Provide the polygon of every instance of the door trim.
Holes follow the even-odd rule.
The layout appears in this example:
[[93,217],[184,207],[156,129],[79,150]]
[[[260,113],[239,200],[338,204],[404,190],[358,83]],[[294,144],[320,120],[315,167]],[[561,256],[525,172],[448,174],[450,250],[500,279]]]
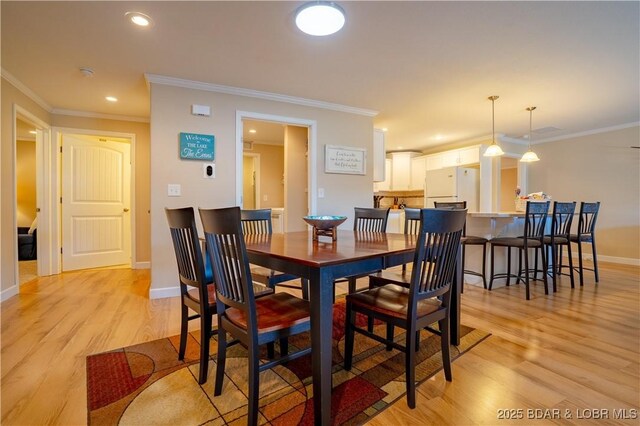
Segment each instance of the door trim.
[[308,174],[308,203],[310,215],[315,215],[317,206],[317,163],[316,159],[317,155],[316,149],[317,139],[317,121],[313,120],[253,112],[236,110],[236,204],[242,207],[243,184],[242,186],[243,134],[243,119],[250,119],[275,122],[278,123],[302,126],[309,129],[308,133],[309,137],[308,146],[307,166]]
[[54,244],[51,245],[55,248],[52,252],[52,264],[53,270],[52,274],[59,274],[62,270],[62,257],[60,251],[62,247],[62,229],[61,222],[62,218],[60,198],[61,194],[61,181],[62,171],[61,167],[62,161],[60,150],[62,146],[62,140],[64,135],[71,134],[125,138],[129,139],[131,145],[130,150],[131,171],[130,182],[130,198],[131,212],[130,217],[131,225],[131,259],[130,264],[133,269],[136,264],[136,214],[135,177],[135,145],[136,135],[132,133],[114,132],[89,129],[84,129],[60,127],[53,127],[52,149],[54,147],[51,165],[51,172],[48,177],[50,181],[56,183],[52,185],[51,212],[51,234]]

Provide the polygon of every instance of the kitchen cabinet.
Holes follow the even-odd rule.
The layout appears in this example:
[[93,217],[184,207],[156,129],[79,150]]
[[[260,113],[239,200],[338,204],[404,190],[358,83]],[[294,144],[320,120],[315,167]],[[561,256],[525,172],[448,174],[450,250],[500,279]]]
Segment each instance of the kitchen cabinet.
[[374,182],[374,192],[385,191],[391,191],[391,185],[392,163],[391,159],[384,159],[385,167],[385,171],[386,171],[384,180],[380,182]]
[[396,191],[401,190],[409,190],[411,185],[411,162],[412,158],[420,154],[413,152],[395,152],[391,154],[393,163],[392,168],[391,188]]
[[374,129],[373,140],[373,150],[372,154],[373,166],[373,182],[382,182],[386,180],[386,175],[390,175],[390,171],[386,167],[385,137],[383,131],[379,129]]
[[410,190],[423,190],[424,188],[425,176],[427,168],[426,164],[427,158],[426,156],[419,156],[411,159],[411,171]]
[[444,151],[443,152],[426,156],[426,170],[434,170],[443,168],[475,164],[479,163],[480,159],[480,145],[459,149]]

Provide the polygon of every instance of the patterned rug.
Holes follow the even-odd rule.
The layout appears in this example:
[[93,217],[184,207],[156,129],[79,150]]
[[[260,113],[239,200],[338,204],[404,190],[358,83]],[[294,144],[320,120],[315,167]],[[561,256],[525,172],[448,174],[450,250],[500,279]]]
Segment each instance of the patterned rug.
[[[222,395],[214,398],[216,340],[212,338],[208,381],[203,385],[198,385],[199,357],[199,331],[189,334],[185,361],[179,361],[177,356],[179,336],[161,339],[87,357],[87,381],[88,423],[94,425],[236,425],[246,424],[248,367],[245,349],[238,344],[228,348],[225,379]],[[396,350],[386,351],[383,345],[356,333],[352,371],[343,370],[345,304],[338,302],[334,305],[332,424],[362,424],[405,395],[404,354]],[[310,355],[260,373],[260,424],[283,425],[313,425],[313,402]],[[440,342],[437,336],[422,330],[420,350],[416,358],[416,377],[420,383],[441,370]],[[460,347],[450,347],[453,361],[487,337],[488,333],[462,326]],[[290,338],[290,351],[309,345],[310,337],[307,333]],[[376,324],[376,332],[384,336],[384,324]],[[356,318],[361,326],[366,326],[366,317]],[[402,341],[404,333],[399,331],[395,340]],[[455,381],[455,363],[453,371]]]

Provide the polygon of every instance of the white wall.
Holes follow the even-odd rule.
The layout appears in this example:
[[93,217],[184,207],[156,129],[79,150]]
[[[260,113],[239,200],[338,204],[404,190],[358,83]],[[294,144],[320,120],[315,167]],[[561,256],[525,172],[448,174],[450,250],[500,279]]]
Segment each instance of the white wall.
[[[324,148],[326,144],[366,148],[370,155],[373,137],[373,118],[360,115],[261,99],[183,88],[151,83],[151,142],[150,157],[151,179],[151,246],[152,270],[151,297],[163,297],[177,294],[177,270],[163,208],[188,206],[210,208],[216,208],[235,205],[236,171],[236,111],[243,111],[316,121],[317,125],[316,166],[318,172],[317,187],[325,189],[325,198],[317,200],[317,214],[332,214],[347,215],[350,219],[341,226],[346,230],[352,226],[353,206],[372,206],[372,162],[368,161],[365,176],[324,174]],[[202,166],[200,161],[180,160],[178,150],[180,132],[214,134],[216,139],[216,178],[208,180],[202,178]],[[198,117],[190,114],[191,104],[211,105],[212,117]],[[182,197],[167,197],[167,187],[169,183],[182,184]]]
[[558,201],[576,201],[578,205],[582,201],[601,201],[601,206],[596,227],[596,234],[598,254],[604,257],[623,258],[614,260],[632,259],[637,262],[640,257],[640,150],[631,148],[640,144],[640,127],[636,126],[624,129],[535,145],[533,150],[540,156],[540,161],[529,165],[529,187],[531,192],[544,191]]

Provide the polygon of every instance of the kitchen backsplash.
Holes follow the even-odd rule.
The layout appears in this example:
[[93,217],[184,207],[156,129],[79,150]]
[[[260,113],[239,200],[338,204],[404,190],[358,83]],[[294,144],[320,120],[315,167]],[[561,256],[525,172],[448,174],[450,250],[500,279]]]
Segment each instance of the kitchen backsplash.
[[423,191],[381,191],[373,194],[375,199],[379,199],[379,208],[393,207],[395,199],[398,205],[403,205],[410,208],[422,208],[424,205],[424,195]]

